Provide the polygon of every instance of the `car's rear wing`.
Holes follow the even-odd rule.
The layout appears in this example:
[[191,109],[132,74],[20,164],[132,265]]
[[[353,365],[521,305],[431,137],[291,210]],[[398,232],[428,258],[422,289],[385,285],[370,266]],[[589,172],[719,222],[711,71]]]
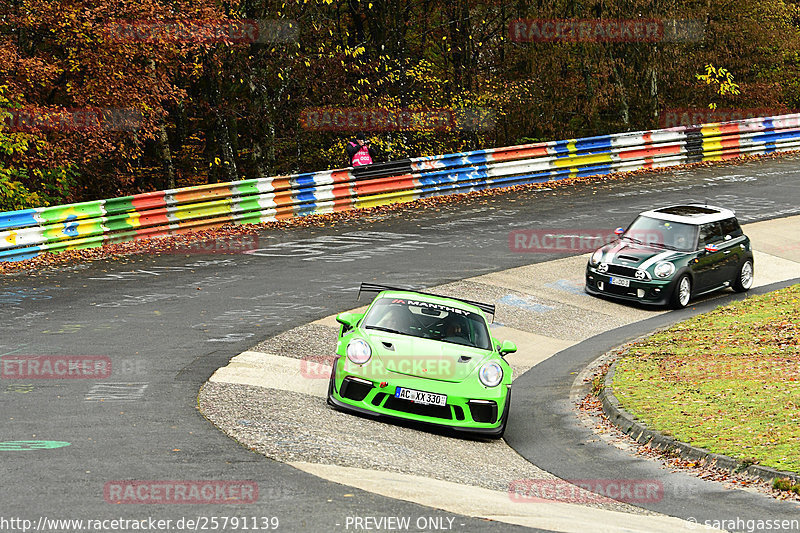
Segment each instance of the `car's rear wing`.
[[424,292],[414,289],[393,287],[379,284],[369,283],[362,282],[359,289],[357,299],[360,299],[361,292],[366,292],[375,293],[387,290],[403,291],[412,292],[423,295],[450,299],[462,302],[474,306],[491,315],[495,316],[495,305],[468,300],[461,298],[446,296]]

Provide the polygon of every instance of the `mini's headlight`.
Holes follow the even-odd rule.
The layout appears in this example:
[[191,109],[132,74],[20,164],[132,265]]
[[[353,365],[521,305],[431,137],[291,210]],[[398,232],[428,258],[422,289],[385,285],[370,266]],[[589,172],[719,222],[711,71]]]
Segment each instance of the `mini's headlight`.
[[637,270],[635,273],[635,275],[636,279],[641,280],[645,280],[647,277],[647,273],[643,270]]
[[654,271],[655,275],[660,278],[666,278],[672,275],[675,271],[675,267],[673,263],[669,262],[660,262],[655,266]]
[[597,265],[601,260],[603,256],[603,254],[602,249],[599,249],[594,252],[590,258],[590,263],[593,265]]
[[604,273],[608,271],[608,264],[606,263],[600,263],[597,268],[598,271],[602,273]]
[[503,371],[500,365],[496,362],[492,361],[484,364],[479,370],[479,379],[483,385],[490,387],[494,387],[500,384],[503,378]]
[[368,343],[361,339],[353,339],[348,345],[346,349],[346,355],[350,361],[356,364],[362,365],[369,361],[371,354],[371,349]]

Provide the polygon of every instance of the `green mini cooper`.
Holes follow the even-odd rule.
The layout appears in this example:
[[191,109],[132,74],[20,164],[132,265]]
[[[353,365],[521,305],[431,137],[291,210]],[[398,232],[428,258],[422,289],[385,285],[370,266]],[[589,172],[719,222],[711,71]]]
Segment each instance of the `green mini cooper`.
[[501,342],[492,337],[484,312],[494,314],[494,305],[363,283],[360,292],[379,292],[365,313],[342,313],[336,317],[341,326],[327,397],[328,403],[338,409],[360,413],[373,417],[397,418],[441,426],[499,439],[505,431],[510,406],[512,371],[504,356],[517,350],[512,341]]
[[641,213],[627,229],[617,228],[618,239],[596,250],[587,263],[585,290],[588,294],[639,302],[643,304],[669,305],[675,308],[685,308],[693,297],[729,287],[738,292],[749,290],[753,283],[753,255],[749,238],[743,232],[732,210],[704,205],[675,205]]

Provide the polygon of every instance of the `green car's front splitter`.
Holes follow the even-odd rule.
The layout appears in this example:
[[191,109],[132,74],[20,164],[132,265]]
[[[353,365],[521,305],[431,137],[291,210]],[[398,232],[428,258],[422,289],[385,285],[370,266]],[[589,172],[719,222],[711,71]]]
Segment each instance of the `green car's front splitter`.
[[[363,414],[375,418],[382,417],[407,420],[495,438],[501,437],[504,432],[510,406],[511,391],[510,384],[502,383],[496,387],[485,387],[479,383],[449,382],[420,378],[398,374],[396,378],[387,377],[384,381],[376,382],[345,370],[343,357],[339,357],[334,365],[328,392],[328,403],[340,409]],[[447,395],[447,402],[445,406],[426,405],[396,398],[395,393],[398,387]]]

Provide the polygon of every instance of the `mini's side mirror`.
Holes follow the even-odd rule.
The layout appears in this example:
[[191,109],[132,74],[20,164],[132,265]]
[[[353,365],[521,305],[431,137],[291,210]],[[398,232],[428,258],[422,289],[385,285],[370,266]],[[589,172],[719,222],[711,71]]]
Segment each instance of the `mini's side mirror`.
[[499,348],[499,352],[502,357],[508,354],[513,353],[517,351],[517,347],[514,342],[508,340],[504,340]]
[[615,235],[620,236],[624,233],[624,228],[620,227],[619,227],[614,230]]
[[348,330],[356,326],[359,321],[363,316],[364,314],[347,312],[343,312],[336,316],[336,321],[344,327],[343,332]]
[[707,244],[704,249],[706,253],[715,253],[720,250],[719,249],[715,244]]

